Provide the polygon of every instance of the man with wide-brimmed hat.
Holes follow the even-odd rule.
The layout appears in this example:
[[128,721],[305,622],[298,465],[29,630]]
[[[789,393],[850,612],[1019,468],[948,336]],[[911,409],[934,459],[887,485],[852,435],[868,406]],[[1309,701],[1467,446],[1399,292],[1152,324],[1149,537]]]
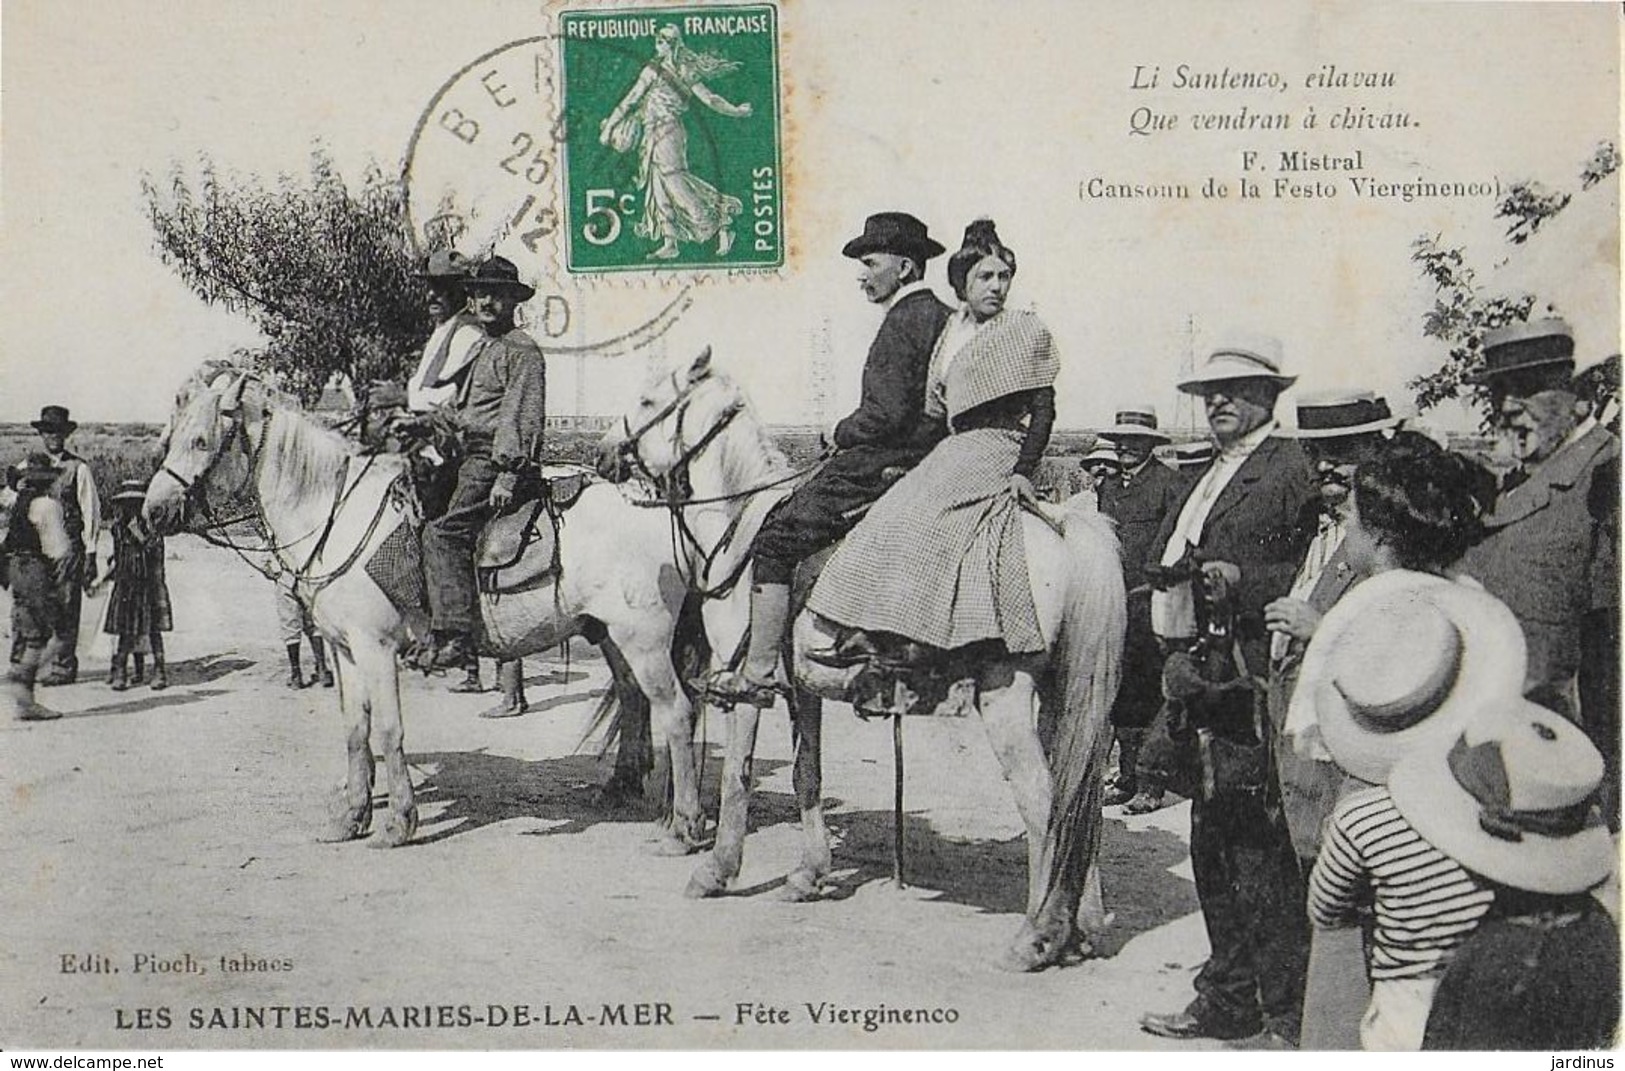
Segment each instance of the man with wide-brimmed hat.
[[944,252],[921,221],[905,212],[881,212],[868,217],[862,233],[845,244],[842,254],[861,263],[857,281],[866,298],[886,311],[864,366],[860,403],[834,430],[835,454],[808,480],[769,514],[754,541],[750,643],[742,668],[720,672],[708,685],[714,697],[726,702],[747,701],[763,707],[773,702],[772,682],[788,620],[791,579],[798,562],[840,540],[899,473],[915,466],[946,433],[944,425],[924,415],[926,377],[933,349],[952,311],[925,284],[926,262]]
[[62,610],[57,620],[57,630],[48,649],[39,683],[48,686],[73,683],[77,679],[78,665],[77,649],[83,589],[97,578],[93,553],[100,524],[101,505],[95,481],[87,462],[67,449],[67,439],[77,427],[67,408],[59,405],[46,405],[32,425],[39,433],[44,449],[59,470],[51,492],[62,507],[72,546],[68,562],[60,572],[58,595]]
[[1161,805],[1163,786],[1147,785],[1142,799],[1137,767],[1143,738],[1162,703],[1161,685],[1162,657],[1150,620],[1150,590],[1146,583],[1145,565],[1155,538],[1168,514],[1180,505],[1187,482],[1152,456],[1155,448],[1171,439],[1160,427],[1156,410],[1148,405],[1132,405],[1117,409],[1113,425],[1099,434],[1114,450],[1118,471],[1103,478],[1095,488],[1100,510],[1116,521],[1129,603],[1121,683],[1110,716],[1119,751],[1117,774],[1106,788],[1105,805],[1133,804],[1132,813],[1145,813]]
[[[1269,711],[1278,743],[1304,651],[1323,614],[1368,573],[1352,566],[1344,550],[1349,513],[1353,506],[1353,477],[1358,466],[1375,457],[1400,419],[1392,415],[1386,399],[1366,390],[1336,389],[1303,396],[1298,400],[1295,436],[1315,466],[1319,495],[1315,533],[1288,592],[1264,606],[1264,621],[1271,634]],[[1285,816],[1300,860],[1309,866],[1318,853],[1321,827],[1335,800],[1342,778],[1331,764],[1300,760],[1290,747],[1277,746],[1277,773],[1281,783]]]
[[[1587,648],[1583,627],[1588,615],[1618,609],[1617,528],[1611,531],[1597,507],[1612,510],[1618,491],[1619,441],[1591,415],[1589,401],[1578,396],[1573,380],[1574,346],[1571,328],[1559,319],[1513,323],[1487,332],[1482,341],[1484,365],[1474,380],[1489,393],[1493,418],[1519,466],[1485,519],[1486,538],[1466,554],[1461,567],[1512,608],[1524,628],[1530,649],[1527,696],[1579,722],[1610,762],[1610,782],[1617,782],[1619,767],[1619,711],[1601,702],[1582,710],[1579,693],[1580,675],[1620,661],[1617,633],[1608,651]],[[1611,820],[1617,825],[1617,793],[1610,793]],[[1598,665],[1582,666],[1587,656]]]
[[3,704],[13,719],[28,721],[50,720],[61,715],[38,705],[34,699],[35,682],[49,642],[60,631],[59,620],[62,608],[59,591],[72,563],[74,544],[61,503],[52,494],[61,470],[46,452],[32,453],[16,471],[17,483],[4,545],[5,570],[12,596],[12,631],[16,648],[3,693]]
[[476,346],[484,334],[474,316],[467,308],[467,283],[474,266],[461,254],[453,250],[440,250],[427,255],[415,276],[424,282],[427,290],[427,307],[435,325],[424,347],[419,363],[407,382],[407,406],[412,412],[424,413],[434,406],[454,403],[457,394],[456,380],[472,360]]
[[[1193,787],[1190,858],[1212,953],[1194,981],[1197,997],[1184,1011],[1142,1016],[1142,1030],[1169,1038],[1239,1038],[1266,1029],[1286,1043],[1297,1042],[1308,946],[1302,880],[1282,816],[1278,792],[1267,774],[1270,732],[1254,684],[1267,673],[1269,648],[1263,607],[1288,591],[1309,542],[1314,486],[1309,462],[1297,442],[1276,436],[1275,402],[1295,378],[1283,372],[1283,346],[1272,337],[1239,333],[1223,341],[1178,389],[1201,396],[1219,454],[1168,516],[1153,541],[1148,570],[1159,589],[1152,593],[1151,625],[1169,654],[1163,682],[1169,705],[1159,717],[1175,725],[1172,767]],[[1211,631],[1198,635],[1198,594],[1214,610],[1221,592],[1234,630],[1221,644]],[[1192,566],[1205,577],[1200,594],[1183,575]],[[1200,643],[1204,662],[1199,666],[1187,651]]]
[[[477,654],[479,617],[473,555],[476,536],[490,516],[507,508],[525,486],[537,480],[545,421],[546,373],[544,355],[533,339],[514,324],[517,306],[533,297],[536,290],[520,280],[516,264],[495,254],[480,263],[467,279],[469,310],[485,334],[458,386],[455,404],[467,452],[459,464],[457,481],[445,514],[425,527],[424,542],[435,643],[422,660],[426,668],[461,668]],[[429,386],[444,385],[444,378]]]

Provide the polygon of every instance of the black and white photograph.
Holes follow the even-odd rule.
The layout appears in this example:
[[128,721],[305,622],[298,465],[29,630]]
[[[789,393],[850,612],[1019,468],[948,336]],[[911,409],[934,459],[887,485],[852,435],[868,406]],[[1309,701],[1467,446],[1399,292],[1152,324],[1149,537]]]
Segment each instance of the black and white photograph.
[[1305,0],[718,0],[6,0],[0,11],[0,642],[10,659],[0,692],[0,1050],[41,1056],[230,1053],[758,1052],[1091,1051],[1168,1061],[1243,1053],[1514,1051],[1544,1069],[1610,1067],[1620,1028],[1620,5],[1604,3]]

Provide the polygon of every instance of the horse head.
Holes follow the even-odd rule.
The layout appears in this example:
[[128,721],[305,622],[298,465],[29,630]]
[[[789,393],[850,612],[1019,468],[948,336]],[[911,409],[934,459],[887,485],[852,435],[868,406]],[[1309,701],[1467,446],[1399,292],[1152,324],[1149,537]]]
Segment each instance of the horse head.
[[657,481],[685,467],[747,406],[742,393],[732,380],[712,367],[709,346],[692,358],[655,366],[640,391],[636,402],[605,435],[599,444],[597,466],[600,475],[619,483],[636,472]]
[[254,374],[238,367],[211,362],[190,377],[177,393],[176,406],[162,440],[165,456],[160,470],[149,483],[143,510],[157,530],[168,535],[197,522],[196,513],[215,513],[219,504],[244,494],[253,477],[252,450],[249,444],[249,427],[262,425],[266,411],[266,395]]

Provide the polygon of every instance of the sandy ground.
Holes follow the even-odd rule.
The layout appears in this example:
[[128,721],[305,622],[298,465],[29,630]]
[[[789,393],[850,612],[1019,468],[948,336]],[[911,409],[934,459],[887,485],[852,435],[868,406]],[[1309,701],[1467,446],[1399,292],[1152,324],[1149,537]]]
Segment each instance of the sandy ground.
[[[1187,861],[1188,806],[1106,822],[1103,880],[1114,919],[1106,957],[1032,976],[1008,976],[990,965],[1020,925],[1025,857],[1016,810],[974,719],[906,722],[908,889],[891,885],[891,730],[830,708],[824,766],[840,891],[819,904],[782,903],[775,894],[798,849],[784,712],[764,719],[746,866],[737,896],[700,903],[681,896],[693,860],[652,856],[646,814],[604,810],[594,799],[606,765],[573,749],[607,677],[594,651],[529,661],[531,714],[500,722],[476,717],[494,697],[448,695],[445,678],[404,677],[408,753],[424,819],[415,843],[391,851],[315,840],[343,774],[344,746],[335,690],[288,690],[269,585],[229,554],[185,536],[171,541],[170,581],[179,629],[170,636],[173,688],[112,693],[105,685],[106,638],[95,633],[104,599],[86,602],[82,683],[40,692],[62,721],[0,724],[4,822],[0,827],[0,1048],[128,1048],[985,1047],[1185,1050],[1219,1046],[1156,1040],[1136,1029],[1141,1012],[1181,1008],[1207,949]],[[714,809],[723,726],[714,715],[706,726],[705,796]],[[865,1011],[930,1011],[956,1022],[862,1024]]]

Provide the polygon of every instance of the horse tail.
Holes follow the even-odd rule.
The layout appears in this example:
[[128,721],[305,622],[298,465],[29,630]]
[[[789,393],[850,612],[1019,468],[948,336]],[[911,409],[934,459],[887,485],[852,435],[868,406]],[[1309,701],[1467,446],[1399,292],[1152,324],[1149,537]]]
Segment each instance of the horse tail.
[[1051,747],[1052,803],[1046,848],[1050,863],[1046,877],[1045,910],[1064,911],[1069,920],[1076,914],[1088,881],[1091,903],[1085,905],[1090,927],[1098,930],[1106,924],[1097,881],[1090,881],[1101,838],[1104,768],[1112,745],[1108,717],[1119,687],[1126,623],[1126,598],[1118,542],[1111,519],[1097,512],[1069,511],[1064,522],[1067,577],[1061,626],[1052,659],[1057,715]]

